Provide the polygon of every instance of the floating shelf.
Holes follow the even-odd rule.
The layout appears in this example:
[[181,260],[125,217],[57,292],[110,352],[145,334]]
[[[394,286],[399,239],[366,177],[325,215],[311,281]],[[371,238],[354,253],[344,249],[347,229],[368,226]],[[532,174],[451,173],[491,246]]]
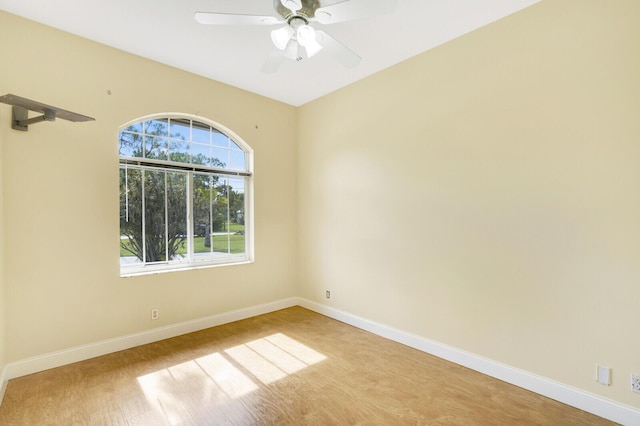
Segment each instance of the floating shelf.
[[[94,118],[38,102],[11,94],[0,96],[0,102],[14,106],[12,107],[12,129],[23,131],[28,131],[28,125],[45,121],[49,121],[53,122],[57,118],[75,122],[94,121]],[[44,114],[38,117],[28,118],[28,111],[32,111]]]

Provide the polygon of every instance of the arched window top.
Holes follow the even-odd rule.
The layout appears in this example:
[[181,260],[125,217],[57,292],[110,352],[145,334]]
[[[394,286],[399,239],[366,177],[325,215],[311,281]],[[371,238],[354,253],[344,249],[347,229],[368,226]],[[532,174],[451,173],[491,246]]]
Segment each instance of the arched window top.
[[251,173],[251,148],[232,132],[221,125],[201,117],[182,114],[157,114],[137,119],[122,126],[119,133],[119,153],[120,157],[143,161],[176,163],[219,171],[233,171]]

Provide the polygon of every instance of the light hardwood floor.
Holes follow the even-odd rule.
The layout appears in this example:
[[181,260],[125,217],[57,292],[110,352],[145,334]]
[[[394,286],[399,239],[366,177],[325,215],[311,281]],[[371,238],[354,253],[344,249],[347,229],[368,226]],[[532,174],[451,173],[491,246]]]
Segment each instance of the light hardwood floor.
[[350,424],[509,425],[598,425],[611,423],[587,413],[355,328],[299,307],[295,307],[11,380],[8,385],[0,413],[0,425],[260,425],[283,424],[346,425]]

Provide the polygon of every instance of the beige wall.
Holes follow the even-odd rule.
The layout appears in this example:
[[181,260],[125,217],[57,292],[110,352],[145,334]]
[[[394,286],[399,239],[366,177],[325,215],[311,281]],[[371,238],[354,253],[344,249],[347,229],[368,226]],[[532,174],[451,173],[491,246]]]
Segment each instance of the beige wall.
[[[640,342],[638,338],[640,273],[640,30],[640,2],[635,0],[599,1],[548,0],[300,108],[299,113],[299,198],[300,296],[434,340],[637,407],[640,399],[629,390],[629,374],[640,371]],[[595,368],[598,363],[612,367],[614,384],[610,388],[595,383]],[[324,300],[324,289],[332,290],[330,301]]]
[[[611,2],[549,0],[297,109],[106,47],[0,12],[0,57],[0,92],[28,97],[97,117],[92,123],[40,123],[25,133],[8,130],[9,106],[0,106],[0,165],[3,193],[0,197],[4,267],[0,288],[0,365],[36,355],[298,295],[638,407],[638,397],[627,389],[630,371],[640,372],[640,341],[637,337],[640,236],[640,166],[640,78],[639,28],[640,3],[633,0]],[[118,270],[117,167],[116,131],[122,123],[155,112],[199,113],[232,129],[254,148],[256,156],[256,264],[120,279]],[[593,380],[597,362],[614,367],[614,385],[606,388]],[[160,308],[161,321],[148,320],[150,308]],[[329,302],[323,298],[325,288],[333,292]]]
[[[5,278],[7,321],[5,362],[9,362],[158,327],[287,298],[294,295],[296,246],[296,146],[295,142],[296,110],[289,106],[165,66],[0,12],[0,56],[2,60],[2,90],[95,117],[96,122],[72,123],[61,120],[33,125],[25,132],[6,130],[10,106],[0,106],[3,137]],[[140,116],[161,112],[197,113],[229,127],[255,150],[255,264],[223,267],[129,278],[119,278],[118,165],[117,133],[119,126]],[[150,322],[150,308],[160,309],[160,321]]]
[[[0,237],[0,375],[2,374],[5,366],[5,353],[6,341],[5,337],[6,325],[5,309],[6,305],[5,284],[4,251],[4,238]],[[7,123],[10,118],[5,113],[4,109],[0,109],[0,235],[4,237],[4,206],[3,197],[4,193],[3,184],[3,177],[4,171],[3,162],[3,151],[5,134],[7,126],[1,123]],[[0,79],[0,95],[5,93],[5,88],[1,76]],[[2,75],[2,63],[0,63],[0,75]],[[0,383],[0,390],[2,387],[2,383]],[[0,391],[0,395],[3,393]]]

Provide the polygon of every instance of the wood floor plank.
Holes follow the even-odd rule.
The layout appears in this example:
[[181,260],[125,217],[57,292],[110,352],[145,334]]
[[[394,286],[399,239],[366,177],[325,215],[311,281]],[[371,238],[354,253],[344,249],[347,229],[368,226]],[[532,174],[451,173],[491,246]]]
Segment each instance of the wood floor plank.
[[381,424],[477,425],[608,425],[608,421],[454,364],[363,331],[299,307],[280,311],[26,376],[9,381],[0,411],[0,425],[244,425],[301,424],[320,425]]

